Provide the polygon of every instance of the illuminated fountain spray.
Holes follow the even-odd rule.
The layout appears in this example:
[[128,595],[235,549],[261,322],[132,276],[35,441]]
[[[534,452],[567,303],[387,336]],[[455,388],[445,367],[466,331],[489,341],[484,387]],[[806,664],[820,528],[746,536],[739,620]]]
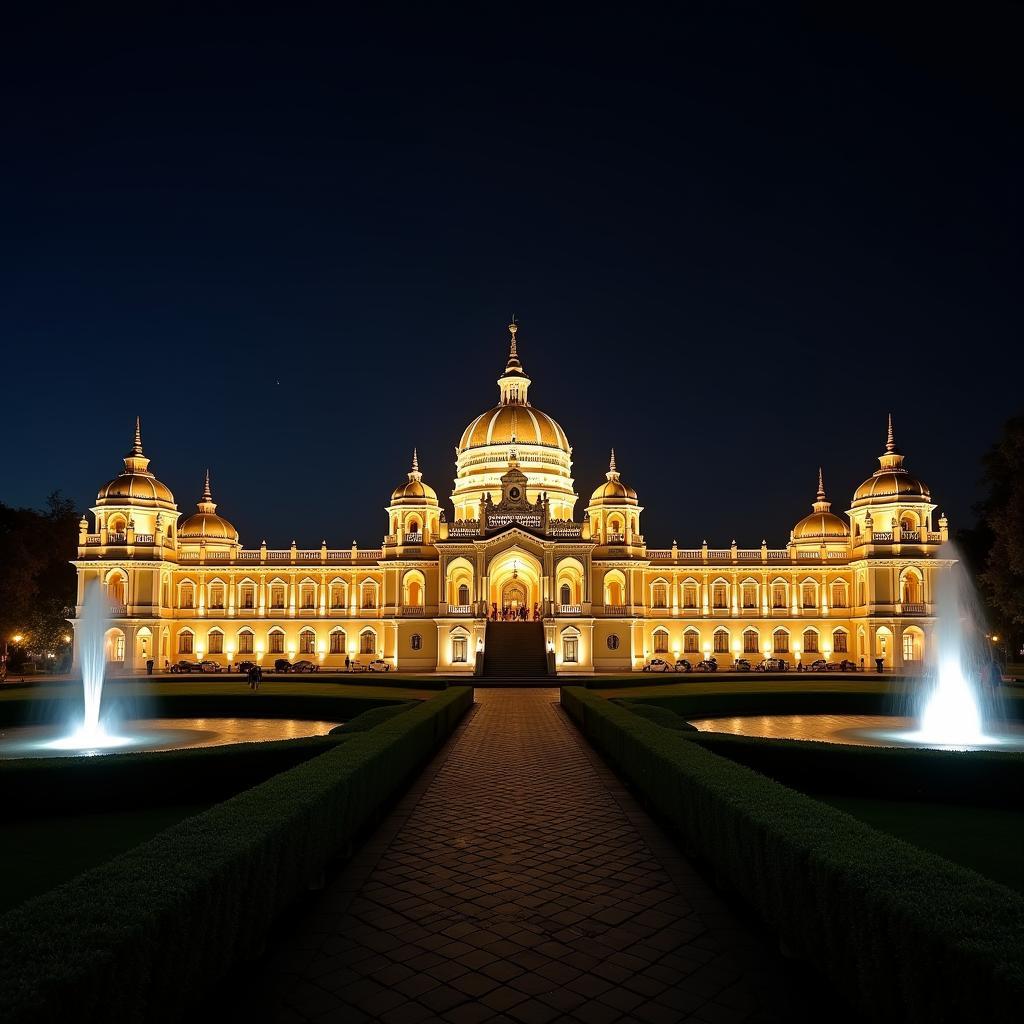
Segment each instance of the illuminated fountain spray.
[[84,713],[81,725],[69,735],[52,742],[51,746],[57,749],[89,749],[125,745],[127,739],[107,732],[100,720],[100,716],[106,657],[105,647],[108,616],[105,597],[99,584],[91,581],[85,589],[81,614],[76,625],[76,634],[83,685]]
[[992,689],[985,685],[991,670],[991,654],[986,637],[984,617],[972,580],[952,544],[948,544],[940,551],[943,557],[955,559],[954,564],[940,573],[937,585],[935,638],[937,658],[918,700],[918,730],[910,737],[921,743],[954,747],[982,745],[990,741],[984,725],[994,717]]

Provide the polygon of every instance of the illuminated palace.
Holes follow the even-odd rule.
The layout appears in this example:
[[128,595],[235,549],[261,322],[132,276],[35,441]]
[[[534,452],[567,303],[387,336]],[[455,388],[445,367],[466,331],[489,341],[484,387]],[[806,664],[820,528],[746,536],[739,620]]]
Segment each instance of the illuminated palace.
[[78,553],[79,611],[86,586],[94,580],[104,588],[110,605],[109,658],[127,672],[187,660],[241,661],[310,660],[336,669],[349,657],[365,665],[378,657],[399,670],[469,673],[486,664],[487,645],[497,642],[504,623],[488,620],[525,609],[533,625],[519,635],[539,648],[541,661],[561,672],[638,671],[652,659],[715,657],[723,668],[737,658],[777,656],[806,665],[820,658],[909,670],[921,665],[930,646],[935,575],[947,563],[937,555],[949,532],[926,486],[908,472],[890,429],[878,469],[857,488],[845,518],[832,511],[819,475],[816,498],[783,547],[648,548],[642,530],[639,495],[621,478],[613,451],[608,470],[578,518],[570,442],[560,425],[530,402],[531,381],[519,360],[513,323],[508,361],[498,380],[499,403],[471,420],[458,442],[451,519],[413,457],[411,469],[389,499],[383,546],[273,550],[246,546],[212,498],[209,475],[194,514],[180,514],[172,493],[150,470],[138,427],[122,473],[101,487],[92,511],[95,525],[81,520]]

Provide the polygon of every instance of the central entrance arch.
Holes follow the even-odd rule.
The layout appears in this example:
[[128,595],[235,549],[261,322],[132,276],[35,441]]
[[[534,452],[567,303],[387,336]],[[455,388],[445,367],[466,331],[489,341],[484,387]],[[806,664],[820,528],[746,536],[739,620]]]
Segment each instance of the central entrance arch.
[[539,605],[542,599],[542,568],[539,558],[515,545],[492,557],[487,568],[489,579],[489,603],[496,606],[499,611],[506,607],[514,611],[524,607],[531,618],[534,605]]
[[516,614],[521,607],[525,607],[529,610],[527,587],[521,582],[517,580],[505,584],[502,590],[502,599],[501,606],[509,609]]

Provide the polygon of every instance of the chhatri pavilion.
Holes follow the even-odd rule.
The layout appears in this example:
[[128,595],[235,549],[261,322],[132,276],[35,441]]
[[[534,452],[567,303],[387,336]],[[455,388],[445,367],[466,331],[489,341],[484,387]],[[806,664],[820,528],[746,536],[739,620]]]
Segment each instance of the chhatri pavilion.
[[248,548],[213,499],[208,476],[195,513],[180,513],[171,490],[152,473],[138,426],[122,472],[99,489],[90,522],[81,519],[77,560],[79,613],[87,585],[99,583],[109,602],[108,661],[127,672],[143,671],[151,658],[159,669],[180,659],[272,664],[279,658],[310,660],[329,669],[381,659],[396,670],[473,674],[503,624],[492,619],[525,615],[532,625],[520,642],[536,644],[547,667],[560,673],[639,671],[652,660],[715,658],[724,669],[738,658],[784,657],[790,664],[845,660],[903,670],[920,667],[930,652],[936,575],[947,562],[938,553],[949,532],[926,485],[910,474],[895,443],[891,421],[878,469],[857,488],[845,516],[832,511],[820,476],[811,511],[795,524],[783,548],[648,547],[641,525],[642,506],[636,491],[623,480],[614,457],[578,517],[570,440],[557,421],[530,402],[531,382],[517,353],[517,325],[512,323],[508,360],[498,378],[498,404],[472,419],[459,439],[450,514],[420,472],[416,452],[406,479],[390,495],[386,536],[378,548]]

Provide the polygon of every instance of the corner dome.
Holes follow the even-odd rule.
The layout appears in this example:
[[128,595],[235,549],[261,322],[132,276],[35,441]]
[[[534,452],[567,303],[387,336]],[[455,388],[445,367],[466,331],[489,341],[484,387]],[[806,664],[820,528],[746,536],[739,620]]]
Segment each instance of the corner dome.
[[931,503],[930,490],[923,482],[911,475],[903,466],[904,458],[895,445],[891,414],[888,423],[886,450],[879,458],[880,467],[856,489],[852,504],[853,508],[889,503],[893,501]]
[[637,504],[637,493],[633,488],[621,482],[620,475],[617,470],[614,449],[611,449],[609,469],[606,475],[606,482],[600,485],[593,491],[590,502],[592,505],[607,504]]
[[150,460],[145,456],[142,448],[140,419],[137,417],[133,447],[124,458],[125,470],[100,488],[97,494],[97,505],[133,505],[160,508],[176,511],[175,499],[169,488],[155,477],[148,469]]
[[229,521],[216,513],[216,505],[212,499],[209,472],[207,470],[203,495],[197,505],[197,512],[186,518],[179,524],[177,533],[179,541],[190,542],[218,542],[232,544],[237,544],[239,540],[238,531]]
[[849,537],[850,531],[848,523],[840,516],[831,512],[831,503],[826,500],[821,469],[819,467],[819,479],[816,500],[812,505],[813,512],[806,516],[795,525],[792,532],[792,540],[799,541],[816,540],[814,541],[843,540]]
[[422,474],[419,470],[417,449],[414,449],[411,470],[408,474],[407,482],[396,487],[391,496],[391,504],[437,504],[437,495],[433,488],[422,482]]

